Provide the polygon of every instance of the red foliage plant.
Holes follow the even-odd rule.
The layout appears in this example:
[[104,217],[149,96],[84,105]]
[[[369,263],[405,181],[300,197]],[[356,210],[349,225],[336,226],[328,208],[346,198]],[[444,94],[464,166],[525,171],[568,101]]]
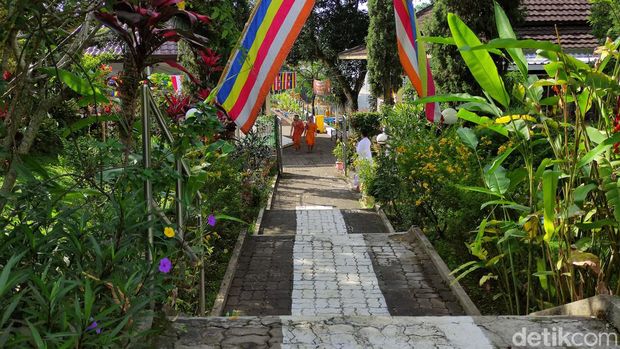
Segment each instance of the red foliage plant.
[[190,96],[178,97],[173,95],[169,95],[165,97],[168,103],[166,110],[166,112],[173,121],[177,123],[185,117],[185,115],[190,108]]
[[199,54],[204,64],[210,72],[215,72],[222,71],[223,67],[218,64],[221,58],[221,55],[219,55],[214,51],[209,48],[205,49],[207,50],[202,50],[198,51]]

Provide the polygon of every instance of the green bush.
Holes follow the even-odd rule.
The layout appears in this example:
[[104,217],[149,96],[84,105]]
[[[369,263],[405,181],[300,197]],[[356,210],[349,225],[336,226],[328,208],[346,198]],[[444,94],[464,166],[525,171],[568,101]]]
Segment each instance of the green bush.
[[473,185],[479,183],[476,174],[477,164],[474,154],[460,143],[455,127],[450,127],[440,130],[419,116],[419,108],[408,105],[398,105],[393,109],[386,109],[383,120],[389,135],[388,141],[389,151],[382,153],[377,157],[376,175],[369,191],[394,217],[401,228],[405,229],[414,224],[423,226],[425,230],[436,233],[437,237],[449,237],[465,242],[466,236],[462,235],[464,225],[476,226],[480,211],[478,202],[472,199],[472,195],[465,195],[457,189],[458,185]]
[[[253,220],[270,184],[272,147],[269,141],[273,134],[254,135],[239,143],[217,140],[214,135],[220,128],[213,107],[201,106],[202,113],[170,127],[176,142],[168,144],[154,131],[152,142],[152,169],[143,170],[140,154],[130,154],[127,163],[123,163],[123,147],[115,138],[104,142],[88,135],[63,140],[65,146],[56,163],[34,157],[24,157],[19,167],[19,180],[0,217],[0,347],[94,347],[151,347],[147,336],[159,330],[147,331],[139,327],[141,321],[154,314],[198,314],[201,266],[189,257],[193,254],[205,264],[207,301],[213,301],[238,234],[244,232],[248,226],[231,217],[238,217],[248,222]],[[173,228],[180,238],[180,228],[157,215],[153,221],[154,241],[152,249],[153,263],[147,262],[145,234],[148,227],[145,215],[143,186],[145,177],[152,179],[154,200],[167,217],[175,217],[175,157],[180,153],[191,171],[180,197],[187,215],[183,229],[184,248],[179,239],[164,234],[165,228]],[[164,258],[172,262],[172,269],[165,273],[158,268]],[[217,216],[215,226],[207,225],[207,216]],[[199,226],[198,212],[204,217],[203,226]],[[196,200],[199,192],[203,200]]]
[[381,114],[373,112],[358,112],[351,115],[350,125],[356,133],[360,134],[364,131],[366,131],[370,137],[374,136],[380,133],[381,129]]
[[287,91],[271,95],[271,101],[274,105],[271,107],[280,109],[284,111],[296,113],[301,114],[302,109],[299,103],[299,100],[295,98],[292,91]]

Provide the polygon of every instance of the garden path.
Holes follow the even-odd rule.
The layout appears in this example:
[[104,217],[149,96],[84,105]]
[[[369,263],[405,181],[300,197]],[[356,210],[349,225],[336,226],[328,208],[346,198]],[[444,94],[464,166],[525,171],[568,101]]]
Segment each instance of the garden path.
[[315,154],[296,152],[290,147],[284,152],[285,166],[271,209],[266,210],[258,235],[247,236],[227,299],[224,313],[232,317],[178,318],[158,341],[157,348],[409,348],[502,348],[511,346],[513,334],[524,328],[539,332],[560,326],[574,332],[580,331],[603,332],[608,328],[604,320],[577,318],[479,317],[465,316],[449,287],[444,284],[423,248],[409,234],[391,234],[375,211],[359,210],[358,196],[336,172],[330,150],[333,145],[328,138],[319,137]]

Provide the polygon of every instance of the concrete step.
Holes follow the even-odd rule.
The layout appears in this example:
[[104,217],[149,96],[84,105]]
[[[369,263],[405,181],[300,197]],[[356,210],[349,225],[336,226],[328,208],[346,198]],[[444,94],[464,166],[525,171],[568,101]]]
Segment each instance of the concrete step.
[[[173,349],[192,348],[379,348],[383,349],[394,348],[468,348],[472,349],[534,347],[555,348],[618,348],[618,332],[604,320],[585,317],[482,316],[474,317],[464,316],[414,317],[364,316],[340,317],[313,317],[267,316],[263,317],[245,317],[179,318],[170,324],[168,332],[157,340],[157,348]],[[600,338],[602,342],[597,342],[595,346],[590,345]]]
[[263,236],[294,236],[296,231],[296,211],[294,210],[268,210],[264,211],[260,229],[259,230],[258,235]]

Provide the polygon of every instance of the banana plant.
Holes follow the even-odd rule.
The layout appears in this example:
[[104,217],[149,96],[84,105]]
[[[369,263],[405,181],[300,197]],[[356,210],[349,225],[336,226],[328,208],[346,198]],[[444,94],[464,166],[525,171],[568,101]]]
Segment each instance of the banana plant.
[[[454,271],[461,278],[479,269],[486,270],[479,283],[494,283],[510,312],[522,314],[601,293],[620,293],[620,180],[618,174],[620,143],[620,82],[619,40],[608,42],[597,50],[601,56],[595,65],[589,65],[564,52],[560,43],[517,39],[506,15],[498,4],[494,3],[495,19],[499,38],[483,43],[456,14],[447,14],[451,38],[426,38],[425,41],[446,45],[456,45],[464,62],[484,92],[484,96],[472,96],[459,93],[422,98],[416,103],[426,103],[434,101],[459,103],[457,116],[464,122],[457,132],[464,145],[476,152],[480,165],[481,186],[460,189],[488,194],[489,200],[480,206],[487,212],[469,246],[470,253],[478,260],[465,263]],[[494,157],[484,159],[478,151],[478,133],[491,133],[508,145]],[[498,55],[510,62],[519,78],[509,92],[490,55]],[[523,49],[532,50],[547,61],[544,78],[530,75]]]

